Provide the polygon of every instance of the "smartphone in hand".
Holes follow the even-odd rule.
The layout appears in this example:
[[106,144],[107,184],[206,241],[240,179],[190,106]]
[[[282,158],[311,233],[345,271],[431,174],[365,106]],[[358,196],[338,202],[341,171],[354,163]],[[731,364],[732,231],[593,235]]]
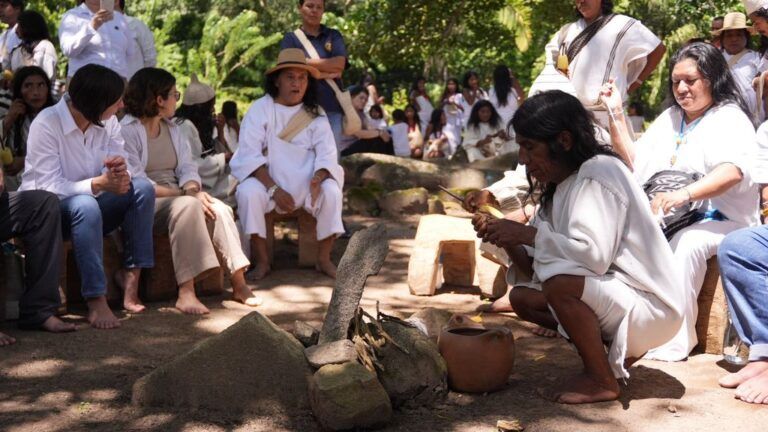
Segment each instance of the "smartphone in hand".
[[100,9],[102,10],[106,10],[110,12],[114,12],[115,0],[101,0],[100,5]]

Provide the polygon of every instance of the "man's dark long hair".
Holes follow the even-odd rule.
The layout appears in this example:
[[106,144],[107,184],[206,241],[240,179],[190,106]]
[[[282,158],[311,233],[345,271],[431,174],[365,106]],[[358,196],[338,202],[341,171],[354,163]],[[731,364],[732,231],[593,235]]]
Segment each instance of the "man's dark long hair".
[[[314,116],[319,116],[319,105],[317,93],[318,84],[316,79],[312,77],[312,75],[308,73],[308,86],[302,100],[305,112],[306,111]],[[265,87],[267,95],[268,94],[274,99],[278,98],[279,92],[276,82],[280,74],[287,69],[281,69],[266,76]]]
[[[594,117],[577,98],[559,90],[554,90],[538,94],[526,100],[514,114],[512,124],[518,138],[522,137],[547,144],[550,158],[553,162],[559,163],[573,171],[577,171],[583,163],[597,155],[607,155],[619,158],[617,154],[608,146],[600,144],[595,137]],[[530,175],[528,175],[531,196],[537,187],[541,190],[540,206],[544,209],[550,205],[557,185],[553,183],[543,184],[534,184]],[[572,137],[572,146],[570,150],[566,150],[557,138],[565,131]]]
[[710,84],[711,93],[715,106],[719,106],[732,103],[740,107],[751,121],[752,116],[748,107],[737,86],[723,55],[711,44],[700,42],[696,42],[682,47],[673,55],[670,65],[670,73],[668,81],[668,89],[674,105],[682,110],[679,104],[674,98],[672,75],[673,70],[676,64],[687,59],[693,60],[696,64],[699,72]]

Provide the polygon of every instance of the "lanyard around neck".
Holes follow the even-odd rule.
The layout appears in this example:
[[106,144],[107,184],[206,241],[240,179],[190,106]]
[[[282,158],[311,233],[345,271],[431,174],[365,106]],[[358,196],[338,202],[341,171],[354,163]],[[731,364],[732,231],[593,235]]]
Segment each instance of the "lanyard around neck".
[[689,125],[686,124],[685,115],[684,111],[682,114],[681,123],[679,132],[675,134],[675,143],[676,145],[674,153],[670,160],[670,168],[676,164],[680,148],[687,143],[687,137],[689,133],[693,131],[696,127],[706,116],[709,112],[709,110],[703,115],[695,120]]

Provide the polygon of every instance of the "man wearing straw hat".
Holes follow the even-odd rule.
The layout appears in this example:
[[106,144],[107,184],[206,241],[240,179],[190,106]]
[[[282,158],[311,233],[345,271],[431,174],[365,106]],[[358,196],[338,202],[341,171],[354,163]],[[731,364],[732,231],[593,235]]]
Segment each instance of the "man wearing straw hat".
[[741,93],[750,110],[749,116],[754,120],[757,110],[756,93],[752,86],[752,81],[758,73],[758,66],[760,62],[760,55],[749,48],[750,38],[754,31],[753,27],[747,25],[747,18],[745,14],[738,12],[731,12],[724,16],[723,28],[712,33],[715,36],[720,37],[723,54],[734,77]]
[[319,71],[308,64],[302,49],[291,48],[280,51],[276,66],[267,71],[265,87],[267,94],[253,103],[243,119],[240,134],[240,146],[230,162],[231,171],[240,183],[236,192],[239,214],[244,234],[250,238],[255,262],[254,279],[261,279],[271,270],[267,252],[265,214],[275,210],[280,213],[290,213],[302,207],[317,220],[317,237],[319,241],[316,269],[335,279],[336,267],[331,261],[330,255],[336,235],[344,233],[341,217],[344,173],[337,161],[337,151],[330,125],[320,108],[316,90]]

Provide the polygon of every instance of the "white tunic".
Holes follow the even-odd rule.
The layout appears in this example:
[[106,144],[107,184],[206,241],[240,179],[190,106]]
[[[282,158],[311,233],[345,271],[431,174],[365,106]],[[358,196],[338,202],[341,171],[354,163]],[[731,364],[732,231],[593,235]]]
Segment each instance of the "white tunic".
[[757,110],[756,93],[751,83],[758,74],[758,67],[761,60],[759,53],[751,50],[746,50],[747,52],[739,58],[735,63],[731,65],[733,56],[724,51],[723,54],[730,67],[730,70],[735,80],[741,94],[748,106],[753,118]]
[[12,27],[5,30],[0,37],[0,63],[6,62],[9,58],[11,53],[21,42],[21,41],[16,32],[18,24]]
[[48,77],[52,82],[56,77],[58,57],[54,45],[48,40],[45,39],[38,42],[33,49],[32,53],[28,53],[22,46],[17,46],[10,55],[7,62],[3,62],[3,67],[14,72],[22,67],[29,66],[37,66],[43,69]]
[[409,157],[411,154],[411,150],[408,135],[408,125],[404,122],[396,123],[389,127],[390,135],[391,135],[395,154],[397,156]]
[[[627,89],[636,80],[646,64],[646,58],[661,43],[660,39],[638,21],[624,15],[617,15],[600,30],[572,61],[569,67],[569,76],[579,98],[586,107],[599,105],[599,90],[609,78],[613,78],[622,95],[622,100],[627,100]],[[570,25],[564,40],[566,47],[587,27],[585,19],[580,19]],[[546,55],[556,58],[559,51],[557,32],[545,47]],[[615,51],[612,48],[619,41]]]
[[30,126],[22,185],[19,190],[45,190],[56,194],[61,200],[76,195],[94,195],[91,184],[93,178],[105,172],[104,161],[107,157],[120,156],[128,161],[118,119],[114,116],[103,122],[104,127],[90,125],[84,133],[78,128],[67,105],[68,94],[59,103],[40,112]]
[[280,187],[292,195],[296,203],[304,202],[309,193],[310,180],[316,171],[326,168],[341,189],[344,181],[343,170],[337,161],[337,150],[330,126],[325,116],[318,116],[289,143],[277,137],[297,111],[304,108],[302,104],[290,107],[275,103],[271,96],[267,95],[255,101],[246,114],[241,125],[240,146],[230,161],[232,173],[241,183],[250,177],[253,172],[263,165],[268,165],[270,176]]
[[468,124],[465,134],[463,145],[467,153],[470,163],[482,159],[508,153],[514,151],[517,145],[513,140],[504,140],[498,137],[495,137],[485,146],[492,151],[492,156],[484,156],[482,151],[477,145],[478,142],[486,138],[488,135],[493,135],[505,129],[503,126],[493,127],[488,122],[480,122],[477,128]]
[[435,110],[429,99],[422,95],[418,95],[416,98],[416,102],[418,106],[419,110],[418,114],[421,122],[422,129],[426,130],[426,128],[429,123],[431,119],[432,112]]
[[[633,296],[619,300],[630,303],[628,312],[622,312],[616,334],[606,335],[612,342],[607,356],[617,377],[629,376],[623,366],[627,346],[636,346],[644,340],[657,337],[652,333],[643,334],[643,326],[650,327],[666,326],[672,328],[667,337],[653,342],[647,349],[657,346],[669,339],[679,327],[684,298],[678,290],[680,275],[673,265],[672,250],[652,216],[646,196],[635,182],[627,168],[617,158],[600,155],[585,162],[578,171],[558,185],[549,209],[538,212],[531,224],[537,228],[533,252],[535,280],[544,282],[557,275],[585,276],[590,286],[590,279],[601,280],[608,278],[621,282],[635,292]],[[633,322],[639,318],[630,314],[633,303],[651,299],[659,300],[666,306],[663,321],[650,324]],[[616,301],[608,291],[604,298]],[[629,335],[637,340],[628,340]]]
[[514,88],[510,90],[510,91],[506,105],[502,106],[493,87],[489,91],[489,100],[501,117],[505,129],[518,109],[518,96]]
[[112,20],[103,24],[96,31],[90,23],[94,15],[84,3],[64,13],[58,32],[61,49],[64,55],[69,58],[68,77],[72,77],[80,67],[91,63],[101,65],[111,69],[124,78],[129,78],[128,61],[133,53],[134,46],[131,42],[134,36],[121,13],[115,12]]
[[128,60],[128,78],[132,77],[135,72],[145,67],[154,67],[156,64],[157,55],[153,33],[144,22],[134,17],[123,15],[129,28],[133,34],[133,38],[131,42],[133,46],[132,54]]
[[675,166],[670,165],[676,149],[676,135],[679,131],[682,119],[681,110],[676,107],[669,108],[658,117],[638,141],[634,144],[636,153],[634,163],[635,177],[640,184],[644,184],[654,174],[663,170],[672,169],[706,175],[720,165],[726,163],[732,163],[742,170],[744,179],[725,193],[704,202],[703,210],[717,209],[729,219],[744,226],[757,225],[758,197],[757,188],[752,180],[750,160],[754,158],[757,149],[754,129],[750,121],[740,108],[731,104],[712,108],[693,129],[689,131],[677,154]]
[[234,181],[230,175],[230,169],[226,162],[225,154],[221,153],[217,153],[211,154],[203,158],[203,145],[197,129],[191,121],[187,119],[179,125],[179,131],[182,136],[182,140],[186,142],[190,146],[191,155],[198,167],[198,171],[202,181],[202,185],[204,190],[219,199],[224,200],[228,198],[230,192],[234,185]]

